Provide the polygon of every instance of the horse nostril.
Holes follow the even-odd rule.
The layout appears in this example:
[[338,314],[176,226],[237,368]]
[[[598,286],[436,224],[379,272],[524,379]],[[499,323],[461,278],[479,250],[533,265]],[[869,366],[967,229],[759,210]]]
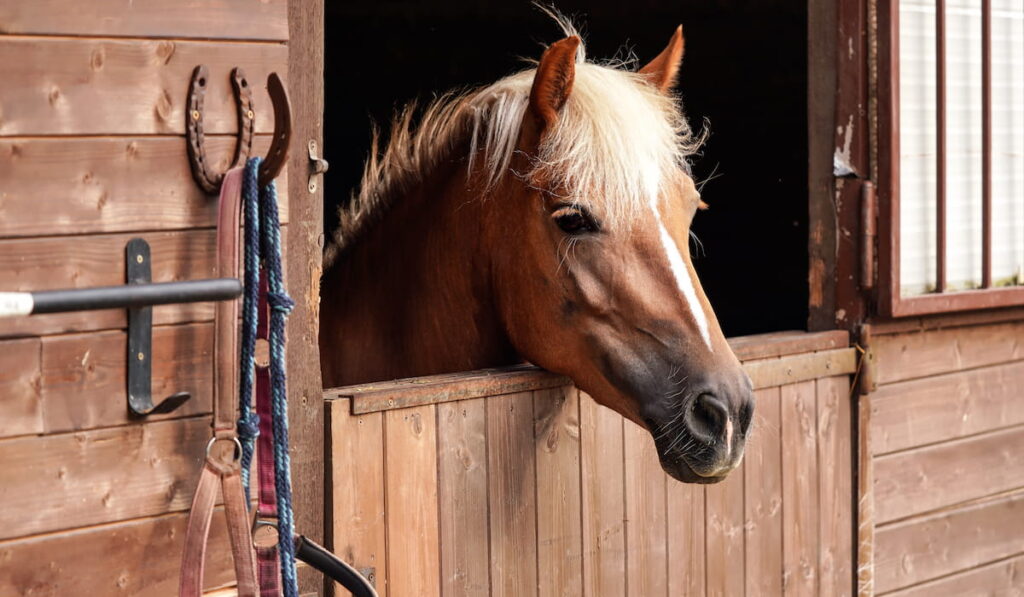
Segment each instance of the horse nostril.
[[692,434],[708,443],[712,443],[723,436],[729,416],[726,407],[720,400],[709,394],[702,394],[696,398],[686,420],[687,427]]

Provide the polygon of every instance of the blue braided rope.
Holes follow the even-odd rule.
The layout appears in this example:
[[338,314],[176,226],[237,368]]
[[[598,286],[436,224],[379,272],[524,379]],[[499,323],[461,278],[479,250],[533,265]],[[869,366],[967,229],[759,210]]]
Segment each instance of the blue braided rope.
[[258,321],[260,264],[259,255],[260,222],[259,207],[258,167],[247,166],[243,173],[244,241],[244,290],[242,312],[242,328],[241,339],[238,436],[242,446],[241,463],[241,476],[247,503],[251,503],[250,494],[250,474],[256,439],[259,434],[259,416],[253,409],[252,402],[255,372],[255,349]]

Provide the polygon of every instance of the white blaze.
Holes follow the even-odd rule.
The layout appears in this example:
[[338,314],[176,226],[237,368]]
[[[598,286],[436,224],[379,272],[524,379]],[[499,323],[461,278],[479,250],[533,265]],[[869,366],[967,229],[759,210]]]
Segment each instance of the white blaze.
[[663,223],[655,200],[651,200],[651,206],[659,228],[661,242],[666,252],[672,272],[679,288],[685,298],[694,317],[701,334],[709,350],[713,351],[710,338],[707,317],[697,296],[688,268],[679,248]]

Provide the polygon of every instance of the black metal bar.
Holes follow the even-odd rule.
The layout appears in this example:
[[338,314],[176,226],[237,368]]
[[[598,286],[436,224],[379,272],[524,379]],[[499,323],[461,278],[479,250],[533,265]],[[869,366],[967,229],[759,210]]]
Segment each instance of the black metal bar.
[[947,249],[946,242],[947,200],[946,167],[947,158],[946,133],[946,13],[945,0],[936,0],[936,42],[937,106],[937,193],[936,228],[937,257],[936,268],[936,290],[941,293],[946,291],[947,281]]
[[992,17],[991,0],[982,0],[982,134],[983,138],[982,147],[982,243],[982,288],[992,288],[992,200],[992,85],[991,50],[992,46],[991,31],[991,21]]
[[239,297],[242,292],[242,283],[233,277],[202,280],[102,287],[43,291],[32,292],[33,305],[32,314],[56,313],[90,310],[135,308],[159,305],[229,300]]

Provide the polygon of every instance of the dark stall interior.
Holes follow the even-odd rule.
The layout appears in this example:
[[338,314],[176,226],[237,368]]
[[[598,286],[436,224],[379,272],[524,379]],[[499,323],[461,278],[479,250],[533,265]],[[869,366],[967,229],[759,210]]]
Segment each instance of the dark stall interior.
[[[706,121],[711,134],[701,155],[693,163],[697,181],[706,181],[701,195],[712,208],[698,215],[693,228],[703,245],[703,252],[694,250],[695,268],[728,336],[806,328],[808,297],[807,270],[807,57],[805,0],[686,0],[671,2],[648,0],[561,0],[556,8],[573,17],[584,34],[590,58],[609,58],[625,47],[633,49],[643,64],[662,50],[677,23],[683,23],[687,47],[679,81],[684,108],[695,130]],[[401,0],[379,0],[375,2],[326,2],[325,113],[325,154],[332,167],[326,175],[325,231],[329,235],[336,222],[336,210],[358,183],[370,138],[371,122],[386,124],[395,108],[414,98],[423,99],[453,87],[485,84],[524,67],[521,57],[539,58],[543,45],[561,38],[557,26],[526,0],[452,0],[430,3]]]

